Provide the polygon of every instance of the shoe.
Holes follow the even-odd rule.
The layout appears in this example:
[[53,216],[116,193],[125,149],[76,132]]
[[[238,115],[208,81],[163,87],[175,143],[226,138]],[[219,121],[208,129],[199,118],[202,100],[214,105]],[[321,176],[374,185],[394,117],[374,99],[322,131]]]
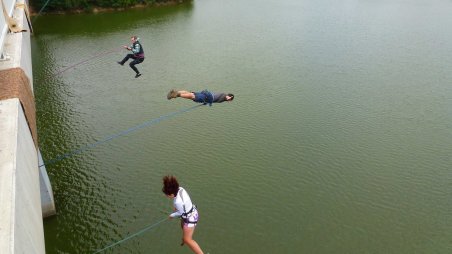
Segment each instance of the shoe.
[[122,66],[123,66],[123,62],[122,64],[119,60],[117,63]]
[[137,78],[141,76],[143,74],[139,73],[135,75],[135,78]]
[[168,101],[169,100],[173,98],[177,98],[178,91],[174,89],[172,89],[168,92],[167,97]]

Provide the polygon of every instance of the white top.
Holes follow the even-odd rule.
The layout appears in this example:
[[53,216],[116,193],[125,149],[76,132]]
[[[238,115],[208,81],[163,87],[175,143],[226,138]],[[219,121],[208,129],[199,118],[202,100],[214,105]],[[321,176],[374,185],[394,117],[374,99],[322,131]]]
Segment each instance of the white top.
[[[173,200],[174,208],[177,210],[169,216],[172,217],[181,217],[184,212],[188,212],[192,209],[193,204],[187,192],[184,188],[180,187],[177,195]],[[184,203],[185,205],[185,211],[184,210]]]

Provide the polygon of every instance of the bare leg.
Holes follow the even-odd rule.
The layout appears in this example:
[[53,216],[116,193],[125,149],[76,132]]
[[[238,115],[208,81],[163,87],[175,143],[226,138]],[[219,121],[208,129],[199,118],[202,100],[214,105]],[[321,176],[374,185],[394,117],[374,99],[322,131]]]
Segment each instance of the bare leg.
[[[182,231],[184,227],[184,222],[182,219],[180,221],[181,227]],[[184,239],[182,236],[182,240],[180,246],[183,246],[184,244]]]
[[183,229],[183,240],[191,249],[194,253],[199,254],[203,254],[203,252],[200,247],[195,240],[192,239],[195,227],[190,227],[184,226]]
[[178,97],[180,97],[193,100],[194,98],[195,100],[195,96],[194,93],[187,91],[181,90],[183,91],[178,91]]

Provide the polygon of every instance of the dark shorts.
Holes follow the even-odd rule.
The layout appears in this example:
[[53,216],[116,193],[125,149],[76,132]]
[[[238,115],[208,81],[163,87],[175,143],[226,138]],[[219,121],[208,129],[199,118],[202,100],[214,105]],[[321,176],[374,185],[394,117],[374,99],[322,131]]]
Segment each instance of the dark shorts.
[[207,97],[204,93],[198,92],[194,92],[195,98],[192,100],[199,103],[205,103],[206,99],[207,100],[206,96]]
[[206,90],[205,90],[201,92],[193,92],[195,96],[194,100],[193,101],[200,103],[208,104],[211,106],[213,102],[214,98],[214,95],[210,92]]

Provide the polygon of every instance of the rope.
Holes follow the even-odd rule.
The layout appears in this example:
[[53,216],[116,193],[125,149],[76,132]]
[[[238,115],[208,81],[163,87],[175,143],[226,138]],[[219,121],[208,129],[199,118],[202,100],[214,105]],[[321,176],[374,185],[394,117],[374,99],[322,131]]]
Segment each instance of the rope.
[[92,56],[87,59],[83,60],[79,62],[69,66],[56,72],[57,73],[51,74],[55,76],[60,74],[79,65],[89,61],[95,58],[113,53],[122,50],[122,48],[116,48],[109,50],[96,54]]
[[3,0],[1,0],[2,9],[3,11],[3,15],[10,31],[15,33],[19,32],[23,31],[22,30],[19,26],[17,22],[14,18],[10,17],[7,11]]
[[163,222],[167,220],[169,218],[165,218],[160,221],[146,227],[136,233],[133,234],[123,239],[111,244],[104,248],[96,251],[96,252],[92,253],[95,254],[105,251],[105,250],[117,245],[126,241],[147,231],[158,225]]
[[173,112],[148,121],[113,135],[107,137],[101,140],[94,143],[85,145],[78,149],[69,152],[59,156],[49,161],[47,161],[38,166],[40,167],[54,163],[77,154],[79,154],[87,150],[95,147],[99,145],[110,141],[114,139],[125,135],[138,130],[157,123],[161,121],[192,110],[200,106],[203,106],[203,104],[199,104],[192,107]]
[[38,17],[50,1],[51,0],[47,0],[46,2],[35,17],[33,18],[33,22],[35,22]]

